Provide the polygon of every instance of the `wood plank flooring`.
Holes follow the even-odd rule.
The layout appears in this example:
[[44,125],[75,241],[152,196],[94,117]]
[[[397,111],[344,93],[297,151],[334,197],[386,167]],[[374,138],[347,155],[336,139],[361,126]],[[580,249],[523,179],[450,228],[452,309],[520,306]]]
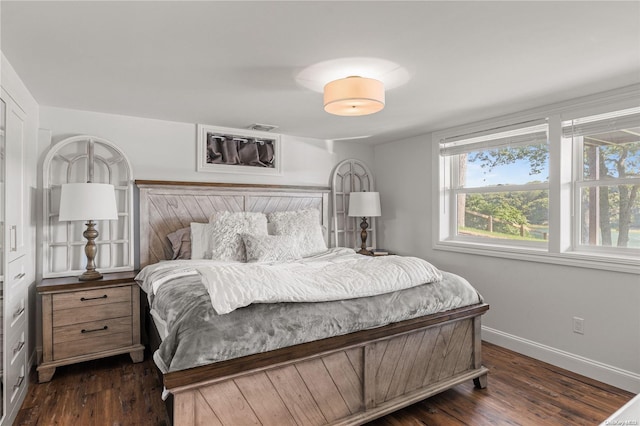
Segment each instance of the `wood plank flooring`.
[[[470,381],[426,400],[372,422],[370,426],[509,425],[597,425],[633,397],[633,394],[518,354],[494,345],[483,343],[483,363],[490,370],[487,390],[476,390]],[[169,421],[160,398],[161,384],[156,375],[151,357],[147,354],[144,363],[133,364],[127,355],[58,368],[51,382],[37,385],[35,373],[31,374],[28,394],[14,425],[70,425],[74,426],[109,425],[150,425],[167,426]]]

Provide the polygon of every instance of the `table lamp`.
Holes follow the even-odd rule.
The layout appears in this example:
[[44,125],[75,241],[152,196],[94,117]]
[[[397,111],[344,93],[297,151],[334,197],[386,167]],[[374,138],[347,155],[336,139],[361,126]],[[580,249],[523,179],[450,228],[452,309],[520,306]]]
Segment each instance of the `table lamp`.
[[88,281],[102,279],[102,274],[95,270],[94,260],[97,252],[95,241],[99,234],[95,227],[94,221],[103,220],[117,220],[118,216],[114,186],[109,184],[90,183],[71,183],[62,185],[61,190],[59,221],[86,221],[87,228],[83,234],[87,241],[85,252],[87,259],[86,271],[77,278],[82,281]]
[[366,248],[367,232],[368,225],[367,221],[367,217],[376,217],[381,216],[380,200],[378,192],[351,192],[349,198],[349,208],[348,215],[351,217],[361,217],[362,221],[360,225],[361,229],[361,241],[362,239],[361,250],[357,253],[365,255],[373,255],[373,253]]

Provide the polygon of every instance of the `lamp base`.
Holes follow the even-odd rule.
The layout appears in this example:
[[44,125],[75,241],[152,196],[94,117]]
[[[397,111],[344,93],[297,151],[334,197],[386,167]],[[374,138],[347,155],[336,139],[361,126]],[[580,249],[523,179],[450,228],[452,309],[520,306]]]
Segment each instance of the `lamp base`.
[[98,280],[103,278],[102,274],[95,270],[95,265],[94,261],[97,251],[97,247],[94,240],[100,235],[95,228],[95,223],[90,219],[86,224],[87,228],[82,235],[87,239],[87,243],[85,247],[85,252],[87,259],[86,271],[77,278],[81,281],[89,281]]
[[371,251],[367,250],[366,239],[367,241],[367,231],[366,231],[368,227],[367,219],[366,217],[362,217],[362,221],[360,225],[361,229],[361,242],[362,240],[361,249],[356,253],[364,255],[372,256],[373,254]]
[[97,271],[95,270],[91,270],[93,271],[86,271],[78,277],[78,280],[83,281],[89,281],[98,280],[103,278],[103,275]]
[[357,253],[363,255],[372,256],[374,255],[372,251],[366,249],[362,249],[358,251],[357,252]]

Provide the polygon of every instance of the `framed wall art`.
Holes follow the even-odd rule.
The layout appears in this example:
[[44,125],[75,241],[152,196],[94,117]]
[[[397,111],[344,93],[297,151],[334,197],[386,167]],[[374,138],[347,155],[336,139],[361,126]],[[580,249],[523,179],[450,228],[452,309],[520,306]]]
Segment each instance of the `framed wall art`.
[[197,171],[204,172],[273,175],[282,175],[281,135],[257,131],[220,127],[197,124]]

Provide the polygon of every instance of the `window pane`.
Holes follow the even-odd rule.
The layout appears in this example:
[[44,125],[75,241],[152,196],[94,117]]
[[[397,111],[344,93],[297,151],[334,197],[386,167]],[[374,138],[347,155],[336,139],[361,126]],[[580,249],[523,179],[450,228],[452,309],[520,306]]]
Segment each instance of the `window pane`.
[[636,128],[596,134],[584,135],[583,154],[583,168],[585,180],[595,180],[616,178],[635,177],[640,176],[640,128]]
[[530,183],[548,182],[548,160],[549,156],[547,144],[537,144],[512,147],[505,147],[474,151],[459,155],[459,187],[463,188],[505,185],[520,185]]
[[640,248],[640,191],[640,185],[604,185],[584,188],[581,191],[581,224],[580,228],[581,244],[593,246],[612,246],[617,247]]
[[458,212],[457,235],[516,240],[543,241],[548,238],[548,190],[534,190],[532,191],[517,191],[490,193],[458,194]]

